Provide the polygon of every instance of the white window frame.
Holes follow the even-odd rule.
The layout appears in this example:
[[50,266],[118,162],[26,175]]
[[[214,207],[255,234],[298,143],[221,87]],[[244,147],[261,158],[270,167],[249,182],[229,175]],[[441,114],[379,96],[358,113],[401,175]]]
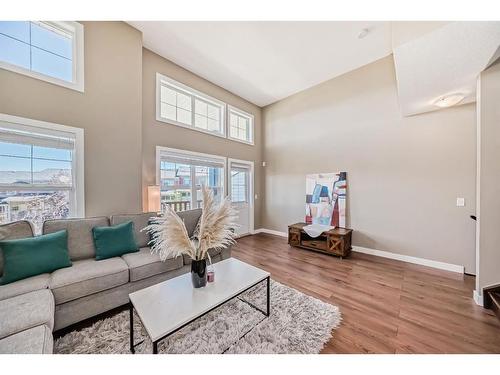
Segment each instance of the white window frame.
[[[161,156],[170,154],[173,156],[184,155],[188,157],[191,156],[201,159],[217,160],[223,164],[223,170],[221,175],[222,181],[222,192],[221,196],[226,198],[227,194],[227,158],[222,156],[218,155],[196,152],[185,150],[172,148],[161,146],[156,146],[156,185],[161,186]],[[196,208],[194,204],[196,197],[195,179],[193,175],[191,177],[192,184],[191,189],[191,209]]]
[[[254,115],[251,114],[233,106],[228,105],[227,116],[227,124],[228,130],[227,128],[228,139],[239,142],[251,145],[254,145]],[[230,118],[231,112],[238,116],[247,118],[249,121],[249,132],[250,140],[248,141],[233,137],[231,137]]]
[[[160,73],[156,73],[156,119],[157,121],[179,126],[196,131],[224,138],[226,138],[226,103],[201,92],[179,82]],[[165,118],[161,116],[161,87],[163,82],[165,81],[167,88],[170,84],[175,91],[184,91],[185,94],[191,96],[191,125]],[[195,126],[195,97],[205,102],[221,107],[220,120],[222,133],[216,131],[212,131],[199,128]]]
[[[72,209],[70,212],[70,217],[85,217],[84,171],[84,129],[53,123],[4,114],[0,114],[0,122],[6,122],[14,125],[26,126],[39,129],[48,131],[52,130],[69,133],[74,136],[75,142],[74,154],[72,160],[72,173],[73,183],[72,194],[70,194],[70,205]],[[26,187],[22,185],[17,186],[10,184],[0,185],[0,188],[4,188],[8,189],[19,188],[19,190],[29,190],[33,187]],[[46,190],[60,190],[56,186],[36,186],[37,190],[45,189]]]
[[73,72],[73,81],[71,82],[47,75],[9,63],[0,60],[0,68],[24,75],[53,84],[61,86],[81,92],[84,92],[84,26],[80,23],[72,21],[43,21],[45,25],[64,30],[72,35],[73,44],[72,48],[73,54],[72,58]]

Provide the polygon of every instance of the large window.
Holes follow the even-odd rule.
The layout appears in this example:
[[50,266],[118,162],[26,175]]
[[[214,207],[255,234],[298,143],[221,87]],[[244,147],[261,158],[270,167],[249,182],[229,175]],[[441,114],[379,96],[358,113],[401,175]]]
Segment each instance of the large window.
[[224,137],[225,133],[224,119],[225,107],[224,103],[167,77],[157,73],[157,120],[182,126]]
[[20,21],[0,21],[0,67],[56,84],[82,91],[84,90],[83,75],[83,26],[76,22]]
[[160,186],[161,202],[162,212],[167,205],[171,207],[176,211],[182,211],[201,207],[202,199],[202,194],[201,190],[202,186],[207,186],[213,191],[216,200],[220,201],[224,195],[224,186],[225,158],[212,155],[188,152],[180,150],[173,149],[157,146],[158,182]]
[[[181,126],[211,134],[252,145],[254,144],[254,116],[251,114],[234,107],[191,88],[157,72],[156,79],[156,120]],[[226,122],[229,128],[226,131]]]
[[254,117],[250,114],[230,106],[228,111],[229,113],[229,138],[239,141],[247,143],[253,144],[253,125]]
[[0,224],[18,220],[29,220],[34,224],[36,232],[40,234],[42,225],[44,220],[56,218],[66,218],[72,216],[83,216],[83,130],[60,125],[52,124],[0,114]]

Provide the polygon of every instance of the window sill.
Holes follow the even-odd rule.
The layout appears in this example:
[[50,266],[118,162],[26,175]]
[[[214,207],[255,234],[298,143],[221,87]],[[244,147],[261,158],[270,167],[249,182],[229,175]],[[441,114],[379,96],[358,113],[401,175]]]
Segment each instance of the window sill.
[[27,69],[14,65],[8,63],[0,60],[0,68],[9,71],[19,74],[42,81],[59,86],[74,90],[80,92],[84,93],[84,82],[70,82],[66,81],[40,73]]
[[166,123],[172,125],[181,127],[198,132],[207,134],[221,138],[226,138],[226,135],[222,133],[215,132],[194,127],[194,126],[167,119],[157,115],[156,120],[159,122]]
[[227,139],[229,139],[229,140],[238,142],[243,143],[248,145],[253,146],[255,145],[253,141],[247,141],[232,137],[228,136]]

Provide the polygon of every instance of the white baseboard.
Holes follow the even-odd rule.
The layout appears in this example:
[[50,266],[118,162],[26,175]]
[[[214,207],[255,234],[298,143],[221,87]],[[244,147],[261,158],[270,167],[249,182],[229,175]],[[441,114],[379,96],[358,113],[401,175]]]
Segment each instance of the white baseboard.
[[476,304],[483,307],[484,305],[484,303],[483,296],[476,291],[478,290],[474,290],[473,293],[473,298]]
[[274,235],[287,238],[288,236],[289,235],[285,232],[282,232],[274,230],[272,230],[264,228],[254,229],[254,234],[261,233],[265,233]]
[[[374,249],[357,246],[353,246],[352,249],[353,251],[372,255],[387,258],[406,262],[430,267],[443,270],[460,273],[464,274],[464,266],[441,262],[427,259],[421,258]],[[287,233],[279,231],[263,228],[258,229],[254,230],[254,234],[259,233],[265,233],[287,238]]]
[[384,251],[373,249],[357,246],[353,246],[352,250],[358,252],[377,256],[411,263],[430,267],[443,270],[460,273],[464,274],[464,266],[447,263],[421,258],[405,255]]

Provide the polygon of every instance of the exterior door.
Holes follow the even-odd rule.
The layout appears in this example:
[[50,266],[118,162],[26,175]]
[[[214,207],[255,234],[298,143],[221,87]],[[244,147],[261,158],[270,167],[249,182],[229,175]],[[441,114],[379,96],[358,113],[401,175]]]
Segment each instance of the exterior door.
[[236,231],[238,236],[242,236],[253,232],[253,211],[254,207],[253,202],[253,162],[239,160],[229,159],[229,163],[228,167],[229,175],[228,181],[229,185],[229,192],[232,204],[238,213],[238,224],[239,226]]

